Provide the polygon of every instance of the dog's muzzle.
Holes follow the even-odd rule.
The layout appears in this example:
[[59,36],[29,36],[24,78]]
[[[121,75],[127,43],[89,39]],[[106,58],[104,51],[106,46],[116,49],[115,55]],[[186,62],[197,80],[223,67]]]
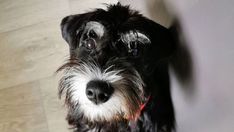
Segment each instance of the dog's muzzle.
[[[123,120],[130,120],[135,118],[138,114],[145,99],[143,89],[144,83],[137,71],[133,67],[129,67],[125,66],[118,60],[110,60],[111,64],[106,66],[108,68],[103,69],[93,62],[88,62],[76,60],[71,60],[61,68],[60,67],[60,71],[63,71],[63,75],[60,81],[59,88],[59,96],[65,95],[65,102],[72,114],[76,114],[73,116],[81,116],[91,122],[96,122],[107,121],[109,122]],[[121,68],[117,68],[116,65],[121,65]]]

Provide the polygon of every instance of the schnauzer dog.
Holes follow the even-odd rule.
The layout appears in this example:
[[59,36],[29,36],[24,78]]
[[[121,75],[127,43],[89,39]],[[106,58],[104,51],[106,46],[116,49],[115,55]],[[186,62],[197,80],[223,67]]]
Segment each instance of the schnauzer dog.
[[68,110],[67,118],[68,122],[73,128],[75,132],[170,132],[174,130],[175,122],[173,106],[171,97],[168,70],[168,61],[175,48],[170,30],[141,15],[138,11],[131,10],[128,6],[122,6],[122,4],[108,5],[106,10],[100,9],[96,9],[90,12],[82,14],[68,16],[63,19],[61,23],[62,36],[69,45],[70,51],[70,57],[68,61],[57,70],[63,73],[59,85],[59,97],[63,96]]

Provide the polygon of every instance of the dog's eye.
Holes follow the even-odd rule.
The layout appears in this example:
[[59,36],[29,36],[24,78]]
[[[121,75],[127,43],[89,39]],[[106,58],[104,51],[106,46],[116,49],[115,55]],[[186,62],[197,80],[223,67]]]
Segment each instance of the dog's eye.
[[129,43],[128,46],[128,53],[133,56],[138,56],[139,52],[139,48],[138,50],[139,47],[137,46],[141,45],[138,43],[141,43],[137,41],[133,41]]
[[132,51],[132,55],[135,56],[139,55],[138,54],[138,49],[133,49]]
[[133,41],[129,43],[129,49],[133,49],[137,48],[137,42]]
[[89,34],[89,37],[93,38],[97,38],[97,35],[95,31],[94,30],[90,30],[88,36]]
[[96,45],[95,41],[93,39],[89,39],[87,42],[86,47],[87,48],[90,50],[95,49]]

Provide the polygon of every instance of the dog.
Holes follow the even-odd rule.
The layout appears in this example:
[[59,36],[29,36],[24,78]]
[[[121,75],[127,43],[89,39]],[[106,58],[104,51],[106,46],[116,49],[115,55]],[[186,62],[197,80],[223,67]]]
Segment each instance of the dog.
[[107,9],[97,9],[83,14],[71,15],[64,18],[61,23],[61,28],[62,36],[69,45],[70,59],[57,70],[63,74],[59,82],[59,98],[64,97],[66,105],[68,109],[67,120],[75,132],[170,132],[175,130],[175,118],[172,100],[170,90],[170,84],[168,70],[169,60],[175,49],[175,45],[170,30],[151,20],[143,16],[137,11],[133,10],[128,6],[124,6],[119,3],[114,5],[107,5]]

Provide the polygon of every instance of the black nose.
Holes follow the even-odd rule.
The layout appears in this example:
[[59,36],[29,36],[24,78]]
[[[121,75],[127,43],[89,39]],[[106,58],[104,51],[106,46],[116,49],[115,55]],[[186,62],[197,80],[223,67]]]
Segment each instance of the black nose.
[[96,104],[100,104],[105,102],[108,101],[114,91],[113,87],[108,83],[104,81],[94,80],[95,81],[91,81],[87,84],[86,93],[87,98],[92,101],[92,102]]

